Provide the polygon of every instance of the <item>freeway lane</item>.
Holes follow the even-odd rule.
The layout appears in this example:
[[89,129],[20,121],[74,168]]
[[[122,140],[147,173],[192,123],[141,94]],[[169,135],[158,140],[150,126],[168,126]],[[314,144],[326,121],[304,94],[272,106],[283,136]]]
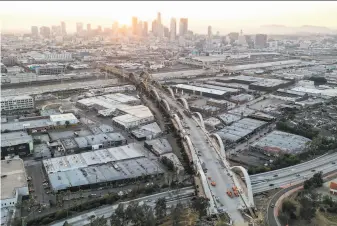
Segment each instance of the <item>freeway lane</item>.
[[288,167],[263,173],[252,175],[250,176],[251,182],[255,181],[268,178],[272,179],[275,174],[279,174],[279,177],[284,176],[293,175],[295,170],[297,174],[298,173],[304,171],[313,169],[314,168],[325,164],[331,161],[333,161],[337,160],[337,153],[335,153],[328,155],[324,155],[312,160],[303,163]]
[[[321,171],[325,174],[333,171],[337,169],[337,164],[332,164],[331,162],[337,161],[337,154],[331,154],[333,155],[326,156],[316,160],[318,163],[314,162],[303,164],[298,165],[282,169],[283,170],[278,170],[279,173],[277,177],[274,177],[275,173],[272,171],[268,173],[272,175],[272,177],[265,177],[259,176],[258,179],[252,180],[252,186],[254,194],[270,190],[276,188],[280,187],[289,186],[295,183],[301,182],[311,177],[316,173]],[[316,171],[312,171],[313,168]],[[271,187],[270,184],[274,184]]]
[[[165,197],[167,200],[167,205],[170,206],[176,205],[178,202],[185,203],[190,201],[193,196],[195,191],[193,187],[186,187],[188,188],[179,189],[161,193],[132,200],[140,203],[141,204],[145,203],[153,208],[157,199]],[[63,226],[66,221],[73,226],[82,226],[90,223],[91,222],[87,219],[91,216],[102,217],[109,218],[118,206],[120,204],[115,204],[117,205],[113,205],[100,208],[82,214],[75,217],[70,218],[51,225],[52,226]],[[129,202],[122,202],[126,208]]]

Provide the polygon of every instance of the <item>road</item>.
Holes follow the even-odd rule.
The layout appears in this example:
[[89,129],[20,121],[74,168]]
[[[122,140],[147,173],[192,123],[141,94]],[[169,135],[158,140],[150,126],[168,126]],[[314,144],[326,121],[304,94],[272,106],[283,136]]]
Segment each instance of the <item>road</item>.
[[321,171],[325,174],[333,171],[337,169],[337,164],[331,164],[337,161],[337,153],[332,153],[334,154],[325,155],[304,163],[289,167],[260,174],[252,175],[250,177],[254,194],[270,190],[277,188],[290,186],[295,183],[302,182],[307,179],[311,177],[316,173]]
[[[141,204],[145,203],[153,208],[157,199],[162,198],[166,198],[167,202],[167,206],[168,208],[173,206],[180,202],[181,203],[185,203],[189,202],[194,195],[195,191],[193,187],[186,187],[188,188],[179,189],[161,193],[132,200]],[[109,218],[118,206],[120,204],[115,204],[117,205],[113,205],[100,208],[82,214],[53,224],[50,226],[62,226],[66,221],[73,226],[81,226],[86,225],[90,223],[89,217],[93,216],[100,217],[104,216],[104,218]],[[126,202],[121,202],[126,208],[130,201]]]
[[[191,118],[187,117],[183,112],[183,108],[176,102],[164,92],[158,91],[162,97],[163,97],[168,101],[169,105],[175,108],[180,112],[183,117],[183,121],[185,125],[188,129],[190,134],[189,136],[196,152],[201,154],[198,155],[200,161],[205,163],[207,169],[207,177],[211,176],[212,180],[208,180],[207,179],[208,187],[212,193],[214,202],[217,208],[221,208],[225,210],[230,216],[235,223],[243,223],[244,219],[239,209],[243,209],[244,204],[240,197],[231,198],[226,194],[227,188],[230,189],[233,185],[233,179],[229,176],[225,168],[222,164],[221,160],[215,150],[210,143],[207,136],[201,128],[197,126],[196,122]],[[212,181],[216,181],[216,185],[214,188],[211,184]],[[219,202],[215,201],[215,197],[219,197]]]
[[[277,214],[274,213],[277,212],[272,205],[275,205],[280,198],[281,196],[290,191],[300,189],[300,187],[304,184],[302,183],[298,184],[297,184],[284,189],[275,194],[268,204],[267,207],[267,221],[269,226],[280,226],[279,222],[277,218]],[[326,182],[336,177],[336,170],[335,168],[334,172],[330,172],[324,179],[324,182]]]

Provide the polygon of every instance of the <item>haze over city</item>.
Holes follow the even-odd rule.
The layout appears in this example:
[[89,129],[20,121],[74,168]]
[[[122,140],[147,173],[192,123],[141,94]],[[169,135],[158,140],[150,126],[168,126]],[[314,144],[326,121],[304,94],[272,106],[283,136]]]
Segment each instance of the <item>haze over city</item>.
[[59,23],[59,21],[66,21],[69,32],[74,32],[76,22],[90,23],[94,26],[109,26],[116,20],[122,25],[131,25],[131,17],[136,16],[141,20],[150,22],[155,17],[157,12],[161,12],[163,24],[168,24],[172,17],[179,18],[183,17],[189,19],[189,28],[194,32],[202,34],[206,32],[207,25],[212,25],[214,31],[218,31],[221,33],[227,33],[231,31],[243,29],[246,33],[265,32],[259,28],[264,25],[282,25],[290,27],[300,27],[305,25],[325,27],[337,30],[337,2],[302,2],[290,1],[284,2],[280,1],[270,2],[255,2],[249,1],[229,2],[194,2],[190,1],[184,2],[155,2],[157,1],[149,2],[110,2],[106,1],[102,2],[61,2],[1,2],[0,15],[3,32],[25,32],[29,31],[30,26],[48,26]]
[[206,226],[277,226],[284,225],[329,226],[337,223],[337,2],[252,2],[207,1],[169,2],[132,2],[84,1],[44,2],[0,2],[1,32],[1,56],[0,60],[1,78],[1,178],[0,199],[1,225],[16,226],[130,226]]

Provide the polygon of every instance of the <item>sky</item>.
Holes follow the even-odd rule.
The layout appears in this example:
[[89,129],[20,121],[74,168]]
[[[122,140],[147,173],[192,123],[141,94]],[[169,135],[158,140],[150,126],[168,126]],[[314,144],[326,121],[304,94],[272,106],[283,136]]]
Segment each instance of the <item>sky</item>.
[[0,9],[1,31],[25,31],[29,32],[31,26],[44,26],[59,25],[61,21],[65,21],[67,25],[67,31],[71,32],[75,31],[75,26],[76,22],[91,23],[93,28],[99,25],[103,27],[111,27],[112,23],[117,20],[121,24],[130,25],[132,16],[137,16],[140,20],[150,22],[156,18],[157,12],[161,12],[163,24],[169,27],[170,18],[174,17],[178,19],[186,16],[189,20],[189,29],[198,33],[206,33],[208,24],[212,26],[214,31],[227,32],[234,29],[238,30],[243,29],[251,29],[265,25],[275,24],[289,26],[300,26],[305,25],[322,26],[337,29],[337,2],[331,1],[269,1],[232,1],[161,1],[138,1],[134,2],[130,1],[68,1],[25,1],[23,2],[17,1],[0,2]]

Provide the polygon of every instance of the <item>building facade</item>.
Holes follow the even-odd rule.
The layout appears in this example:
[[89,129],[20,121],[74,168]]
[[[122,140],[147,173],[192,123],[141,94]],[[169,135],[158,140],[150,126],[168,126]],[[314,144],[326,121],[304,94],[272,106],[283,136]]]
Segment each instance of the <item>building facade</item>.
[[30,109],[34,108],[34,98],[30,96],[10,96],[6,97],[2,97],[1,102],[1,111],[9,111],[26,109]]

